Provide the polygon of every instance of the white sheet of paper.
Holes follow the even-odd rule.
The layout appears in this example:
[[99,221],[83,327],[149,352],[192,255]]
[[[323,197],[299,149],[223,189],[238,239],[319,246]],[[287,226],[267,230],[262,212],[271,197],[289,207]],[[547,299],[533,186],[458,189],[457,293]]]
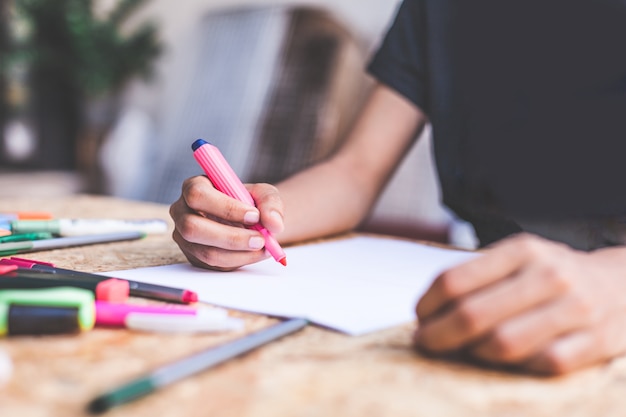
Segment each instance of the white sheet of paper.
[[189,289],[197,292],[201,301],[234,309],[282,317],[304,317],[314,323],[353,335],[359,335],[405,323],[415,319],[414,307],[417,301],[440,272],[478,255],[471,252],[443,249],[403,240],[363,236],[285,248],[288,264],[285,268],[271,258],[232,272],[219,272],[196,268],[188,264],[178,264],[111,272],[106,275],[133,280]]

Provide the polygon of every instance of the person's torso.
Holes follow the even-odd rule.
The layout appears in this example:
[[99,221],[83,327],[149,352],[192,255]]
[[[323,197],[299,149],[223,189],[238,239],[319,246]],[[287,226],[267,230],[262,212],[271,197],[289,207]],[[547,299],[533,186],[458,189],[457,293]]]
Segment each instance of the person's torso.
[[626,2],[615,0],[529,0],[522,1],[484,0],[424,0],[422,4],[424,20],[415,24],[425,25],[430,115],[434,128],[436,157],[445,201],[459,211],[479,211],[540,217],[569,216],[602,216],[626,213],[626,194],[619,191],[626,175]]

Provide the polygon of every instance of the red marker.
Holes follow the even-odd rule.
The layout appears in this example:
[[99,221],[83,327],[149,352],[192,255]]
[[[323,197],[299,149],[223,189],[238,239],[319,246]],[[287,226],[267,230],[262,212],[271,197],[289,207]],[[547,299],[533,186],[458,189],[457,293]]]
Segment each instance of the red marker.
[[[218,148],[202,139],[198,139],[192,145],[194,157],[202,168],[215,187],[217,189],[227,195],[245,203],[255,206],[254,200],[241,181],[220,152]],[[275,260],[286,266],[286,255],[277,241],[268,230],[263,227],[259,222],[255,225],[249,228],[258,231],[264,236],[266,250],[273,256]]]

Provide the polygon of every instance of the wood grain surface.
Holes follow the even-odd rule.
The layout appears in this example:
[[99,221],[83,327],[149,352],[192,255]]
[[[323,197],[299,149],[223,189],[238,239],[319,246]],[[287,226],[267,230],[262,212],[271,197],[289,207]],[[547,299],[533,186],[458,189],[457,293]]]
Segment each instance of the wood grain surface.
[[[481,368],[473,365],[426,358],[411,350],[410,339],[413,323],[360,337],[351,337],[313,326],[228,363],[180,382],[135,402],[110,411],[106,416],[143,417],[196,416],[205,417],[300,417],[461,416],[465,417],[528,416],[626,416],[626,361],[621,359],[564,377],[542,378]],[[0,417],[66,417],[87,415],[84,407],[93,396],[166,363],[272,324],[276,320],[263,316],[232,312],[246,321],[245,331],[212,335],[162,335],[133,332],[121,329],[96,329],[76,336],[14,337],[0,340],[0,347],[12,356],[15,369],[11,381],[0,390]],[[53,262],[62,267],[94,272],[186,262],[168,233],[137,241],[106,244],[28,254],[33,258]],[[27,210],[48,210],[58,217],[163,218],[171,223],[166,206],[97,196],[75,196],[58,199],[39,199],[31,198],[0,200],[0,211]]]

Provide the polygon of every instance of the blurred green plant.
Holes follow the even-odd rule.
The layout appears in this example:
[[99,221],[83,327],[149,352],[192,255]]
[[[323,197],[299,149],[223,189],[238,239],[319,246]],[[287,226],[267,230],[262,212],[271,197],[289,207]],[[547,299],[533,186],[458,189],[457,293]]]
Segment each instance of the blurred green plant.
[[75,168],[79,137],[89,125],[90,103],[109,99],[118,95],[129,81],[137,77],[148,79],[153,73],[153,64],[163,49],[158,38],[157,26],[153,21],[138,22],[130,20],[148,0],[0,0],[0,5],[4,10],[0,16],[8,21],[0,23],[8,27],[4,43],[0,48],[0,79],[4,79],[5,92],[3,96],[6,118],[27,119],[39,148],[32,164],[44,168]]
[[15,65],[26,68],[40,67],[55,68],[70,76],[76,81],[81,92],[87,97],[94,97],[119,90],[127,81],[136,76],[149,77],[152,73],[152,64],[162,49],[157,37],[157,28],[155,22],[145,22],[130,32],[123,27],[128,20],[147,0],[119,0],[105,16],[96,16],[98,0],[13,0],[12,9],[11,35],[13,41],[8,53],[7,70]]

